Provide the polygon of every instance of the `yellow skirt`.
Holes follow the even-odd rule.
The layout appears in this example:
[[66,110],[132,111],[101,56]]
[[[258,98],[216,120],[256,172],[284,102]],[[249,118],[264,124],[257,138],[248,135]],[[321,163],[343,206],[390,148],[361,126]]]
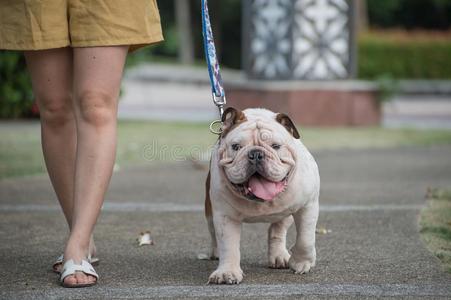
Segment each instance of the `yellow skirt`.
[[66,47],[86,47],[101,46],[130,45],[130,52],[146,45],[155,43],[163,40],[160,18],[156,0],[0,0],[0,49],[15,50],[37,50]]

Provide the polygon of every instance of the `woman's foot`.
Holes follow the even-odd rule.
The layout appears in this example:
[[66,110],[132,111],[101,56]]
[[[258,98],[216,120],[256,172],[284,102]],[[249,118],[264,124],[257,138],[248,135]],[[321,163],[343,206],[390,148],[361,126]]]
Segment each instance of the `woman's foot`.
[[[96,255],[96,248],[92,234],[91,236],[89,246],[89,251],[90,257],[88,257],[88,261],[94,266],[98,265],[99,264],[99,260]],[[57,258],[52,267],[53,272],[60,274],[62,269],[63,264],[64,260],[65,262],[64,255],[61,255],[61,256]]]
[[[81,264],[83,260],[87,260],[88,255],[90,248],[95,251],[95,245],[91,236],[91,242],[88,244],[93,244],[91,248],[90,245],[86,247],[80,246],[80,243],[74,242],[69,239],[64,255],[64,263],[71,259],[76,265]],[[63,279],[62,286],[76,286],[80,285],[83,286],[93,284],[97,281],[96,277],[85,273],[80,271],[78,271],[73,274],[69,275]]]
[[[60,281],[62,286],[68,288],[79,288],[92,286],[96,284],[99,277],[91,264],[86,260],[82,260],[81,263],[75,263],[72,258],[64,263],[60,277]],[[69,281],[64,280],[70,276],[75,276],[79,273],[84,274],[84,275],[94,277],[95,279],[94,281],[88,280],[79,280],[75,283],[72,283]]]

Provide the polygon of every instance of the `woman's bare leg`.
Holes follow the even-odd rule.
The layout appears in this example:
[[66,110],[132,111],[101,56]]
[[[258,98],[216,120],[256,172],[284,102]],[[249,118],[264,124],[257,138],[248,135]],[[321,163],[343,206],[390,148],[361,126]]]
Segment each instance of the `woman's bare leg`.
[[[75,164],[77,137],[75,117],[72,100],[73,72],[73,55],[72,48],[59,48],[55,49],[32,51],[25,51],[27,66],[31,76],[34,95],[40,111],[42,147],[48,173],[70,230],[72,220],[74,185]],[[95,246],[91,235],[90,254],[95,255]]]
[[[114,47],[103,47],[73,48],[74,79],[73,83],[74,93],[73,99],[75,110],[75,116],[77,132],[77,146],[75,168],[74,198],[71,233],[65,251],[65,260],[72,259],[78,263],[88,255],[89,241],[102,205],[112,172],[115,158],[116,140],[116,127],[117,103],[124,64],[128,50],[128,46],[116,46]],[[92,282],[96,279],[78,271],[74,276],[68,276],[65,280],[66,284],[80,284]]]
[[34,95],[40,111],[42,147],[48,173],[66,219],[70,227],[72,214],[73,198],[73,185],[75,165],[76,141],[76,130],[75,117],[72,105],[72,48],[61,48],[56,49],[33,51],[25,51],[28,69],[31,75]]

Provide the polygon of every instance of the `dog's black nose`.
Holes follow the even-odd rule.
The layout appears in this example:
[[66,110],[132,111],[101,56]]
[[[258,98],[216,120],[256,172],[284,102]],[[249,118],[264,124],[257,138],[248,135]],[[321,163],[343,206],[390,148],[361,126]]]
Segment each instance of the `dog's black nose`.
[[253,149],[248,152],[248,157],[249,161],[253,163],[257,163],[263,160],[265,155],[263,151],[258,149]]

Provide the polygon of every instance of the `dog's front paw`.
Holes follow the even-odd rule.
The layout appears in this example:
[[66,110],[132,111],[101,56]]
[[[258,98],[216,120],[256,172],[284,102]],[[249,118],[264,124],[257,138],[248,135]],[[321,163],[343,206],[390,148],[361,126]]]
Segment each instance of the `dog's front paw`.
[[273,252],[270,252],[269,257],[269,264],[268,264],[270,268],[285,269],[289,267],[288,261],[289,263],[290,256],[289,252],[284,248]]
[[311,268],[315,266],[315,259],[313,258],[302,258],[297,260],[293,255],[288,262],[290,269],[292,269],[293,270],[295,274],[304,274],[309,272]]
[[242,281],[243,277],[243,272],[240,267],[236,268],[222,268],[220,267],[212,273],[209,277],[208,283],[217,284],[238,284]]

